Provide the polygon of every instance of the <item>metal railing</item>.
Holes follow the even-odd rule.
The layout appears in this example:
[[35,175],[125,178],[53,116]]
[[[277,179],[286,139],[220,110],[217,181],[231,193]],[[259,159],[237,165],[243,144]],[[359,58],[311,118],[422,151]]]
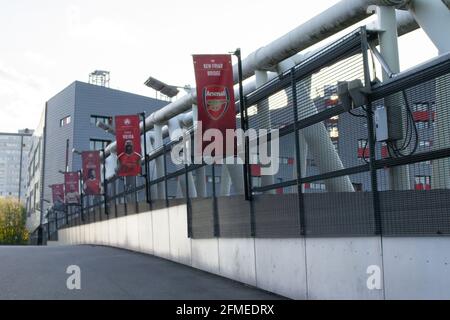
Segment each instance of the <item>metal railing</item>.
[[[83,208],[73,208],[49,221],[48,229],[85,224],[185,203],[187,209],[188,235],[195,238],[230,237],[368,236],[450,235],[450,187],[434,184],[434,181],[447,179],[446,174],[450,172],[450,145],[440,142],[433,145],[448,129],[438,123],[448,109],[450,114],[450,99],[446,93],[450,91],[450,55],[444,55],[411,70],[394,76],[390,81],[381,83],[376,79],[376,59],[370,55],[369,43],[377,40],[377,35],[360,28],[245,97],[248,116],[245,120],[251,129],[279,129],[281,166],[279,172],[268,180],[258,174],[259,165],[249,165],[248,176],[250,200],[246,200],[242,194],[221,195],[218,190],[224,177],[222,165],[174,165],[170,158],[171,149],[179,141],[169,141],[146,158],[148,168],[153,168],[157,159],[163,159],[164,173],[158,178],[150,170],[147,176],[125,179],[117,177],[108,180],[106,202],[101,197],[85,199]],[[394,143],[377,141],[374,115],[380,107],[397,108],[402,118],[397,119],[403,126],[403,138]],[[359,79],[363,85],[365,102],[359,106],[345,104],[336,89],[342,82]],[[190,197],[189,175],[193,175],[202,167],[206,169],[207,197]],[[406,181],[406,185],[398,186],[400,180]],[[334,147],[318,149],[317,145]],[[242,121],[237,115],[236,122]]]

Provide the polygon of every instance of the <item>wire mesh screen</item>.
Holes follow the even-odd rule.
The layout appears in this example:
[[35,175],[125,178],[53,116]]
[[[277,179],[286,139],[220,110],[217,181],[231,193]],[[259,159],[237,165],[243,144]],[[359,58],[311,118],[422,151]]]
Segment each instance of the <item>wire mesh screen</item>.
[[217,197],[217,204],[218,218],[220,230],[220,237],[226,237],[236,238],[243,237],[251,237],[251,213],[250,202],[246,201],[243,196],[229,196],[225,197]]
[[261,238],[289,238],[301,236],[299,202],[298,193],[294,192],[293,188],[280,188],[276,190],[276,194],[263,194],[254,196],[253,201],[253,207],[255,218],[255,236]]
[[[112,179],[108,184],[108,198],[110,213],[119,216],[135,211],[141,213],[140,204],[146,201],[146,189],[150,190],[151,208],[156,209],[187,202],[190,231],[193,238],[234,237],[284,238],[304,236],[374,236],[450,235],[450,87],[449,62],[428,66],[415,76],[406,72],[380,84],[374,77],[371,87],[359,92],[364,96],[363,102],[356,105],[353,96],[350,105],[339,89],[344,82],[358,80],[365,85],[371,73],[367,53],[362,51],[364,32],[354,32],[308,58],[294,68],[281,74],[246,97],[249,128],[260,134],[255,149],[250,150],[248,167],[237,164],[188,166],[172,162],[169,142],[166,138],[165,155],[153,153],[149,166],[147,189],[143,177],[137,178],[131,183],[121,178]],[[261,129],[279,129],[279,153],[275,155],[279,165],[273,174],[266,174],[268,165],[261,163],[262,149]],[[101,199],[95,203],[89,202],[86,212],[87,222],[100,217]],[[238,113],[236,119],[238,129],[242,120]],[[65,216],[61,215],[58,220],[64,225]],[[274,149],[269,147],[267,156],[271,156]],[[385,113],[386,123],[381,119]]]
[[296,83],[296,87],[298,103],[297,107],[299,120],[307,118],[323,111],[337,106],[340,102],[337,93],[337,85],[341,82],[359,79],[364,80],[364,66],[361,54],[356,54],[339,61],[329,66],[327,66],[312,74],[307,75],[302,79]]
[[370,185],[363,190],[362,184],[366,181],[370,181],[370,177],[368,172],[362,173],[306,183],[302,187],[305,192],[303,196],[305,217],[306,235],[313,236],[361,236],[374,235],[376,229],[372,193],[370,189]]
[[[384,235],[437,235],[450,234],[450,190],[447,188],[433,188],[432,181],[436,174],[441,175],[448,170],[450,163],[450,159],[446,158],[438,160],[421,162],[397,167],[378,170],[381,178],[379,185],[380,208],[382,225],[382,230]],[[398,184],[389,184],[390,179],[405,179],[407,188],[397,189]],[[439,161],[441,171],[436,171],[434,175],[431,174],[431,168],[433,161]],[[394,173],[393,169],[398,169]]]
[[214,200],[211,198],[196,198],[191,200],[192,220],[192,238],[212,238],[215,236],[214,231],[215,226],[214,219]]

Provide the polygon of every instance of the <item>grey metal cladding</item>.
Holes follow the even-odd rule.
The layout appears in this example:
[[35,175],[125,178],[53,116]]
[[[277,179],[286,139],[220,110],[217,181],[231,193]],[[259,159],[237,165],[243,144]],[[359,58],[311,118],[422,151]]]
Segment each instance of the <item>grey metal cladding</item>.
[[[148,115],[153,112],[165,106],[168,102],[126,92],[76,81],[76,88],[75,113],[74,122],[75,129],[74,146],[77,150],[89,150],[89,139],[115,140],[115,137],[98,128],[90,122],[91,115],[110,116],[125,114],[134,114],[146,111]],[[73,169],[78,170],[81,166],[81,160],[78,156],[73,159]]]
[[[74,129],[73,124],[75,100],[75,93],[76,83],[74,82],[49,100],[47,104],[46,139],[46,151],[44,163],[45,167],[45,175],[43,188],[44,190],[44,199],[51,200],[51,190],[47,187],[52,184],[61,183],[63,180],[63,176],[57,170],[64,170],[65,162],[66,140],[69,139],[69,151],[72,146],[72,140]],[[60,120],[71,115],[71,123],[63,127],[60,127]],[[69,167],[71,164],[71,160],[69,156]]]
[[[81,158],[77,155],[73,155],[71,151],[74,148],[81,151],[90,149],[90,139],[115,140],[115,137],[96,127],[90,120],[91,115],[106,116],[113,116],[123,114],[134,114],[146,111],[147,115],[165,106],[168,102],[134,94],[117,90],[75,81],[48,101],[48,111],[46,127],[47,136],[45,162],[44,198],[51,201],[51,193],[48,185],[63,182],[63,177],[57,170],[64,170],[66,153],[66,140],[69,139],[69,169],[75,171],[81,169]],[[60,120],[71,115],[71,123],[60,128]]]

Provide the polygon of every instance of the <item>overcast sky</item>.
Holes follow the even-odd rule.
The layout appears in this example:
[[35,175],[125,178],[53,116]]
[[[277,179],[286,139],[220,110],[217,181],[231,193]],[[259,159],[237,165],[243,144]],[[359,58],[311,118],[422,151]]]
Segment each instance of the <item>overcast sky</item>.
[[[337,0],[296,1],[290,0],[238,0],[216,1],[211,0],[167,1],[131,0],[127,1],[99,0],[58,1],[54,0],[0,0],[0,132],[15,132],[22,127],[35,128],[46,101],[77,79],[87,82],[89,73],[97,69],[111,71],[111,87],[122,90],[150,96],[155,95],[142,84],[151,75],[168,83],[176,85],[194,84],[193,68],[191,55],[195,53],[225,53],[241,46],[244,56],[274,40],[334,4]],[[401,38],[400,49],[403,69],[435,56],[437,51],[421,29]]]

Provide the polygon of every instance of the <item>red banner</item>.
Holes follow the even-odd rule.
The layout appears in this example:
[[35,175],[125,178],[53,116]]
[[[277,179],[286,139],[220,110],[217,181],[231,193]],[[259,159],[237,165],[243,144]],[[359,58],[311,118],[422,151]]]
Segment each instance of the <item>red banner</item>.
[[65,190],[65,199],[67,204],[79,204],[80,202],[79,180],[79,173],[77,172],[66,172],[65,174],[64,172]]
[[101,195],[101,188],[100,159],[100,155],[99,151],[86,151],[82,153],[82,157],[83,179],[83,190],[84,194],[89,195]]
[[52,190],[52,196],[53,204],[60,203],[64,203],[64,184],[56,184],[50,186]]
[[138,176],[141,172],[141,160],[142,156],[141,145],[141,136],[139,127],[140,119],[138,115],[129,115],[125,116],[116,116],[115,119],[116,137],[118,161],[118,176]]
[[[201,124],[202,130],[204,132],[209,129],[217,129],[221,131],[223,138],[223,153],[226,153],[226,129],[236,129],[236,122],[235,101],[233,85],[233,72],[231,55],[193,55],[197,90],[198,120]],[[206,144],[203,143],[202,152]],[[220,156],[217,152],[215,155]]]

